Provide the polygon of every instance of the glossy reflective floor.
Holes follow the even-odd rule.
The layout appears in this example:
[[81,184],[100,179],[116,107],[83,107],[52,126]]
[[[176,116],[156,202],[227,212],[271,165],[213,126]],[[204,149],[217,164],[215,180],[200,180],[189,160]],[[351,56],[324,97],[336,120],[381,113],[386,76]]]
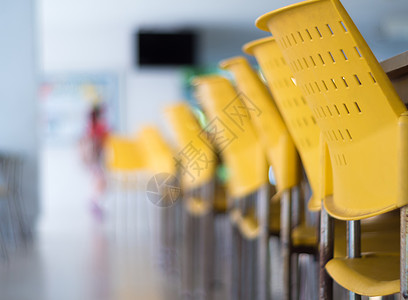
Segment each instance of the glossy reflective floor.
[[[0,260],[0,300],[122,300],[147,299],[152,300],[167,299],[178,299],[176,292],[178,274],[174,267],[175,263],[171,258],[171,248],[154,244],[155,229],[153,225],[157,220],[157,215],[145,198],[143,194],[127,194],[128,206],[112,206],[115,199],[124,199],[124,194],[109,194],[106,198],[105,205],[107,212],[103,218],[91,207],[92,181],[88,172],[81,162],[77,147],[61,147],[51,146],[44,149],[41,155],[42,212],[35,241],[10,252],[9,261]],[[282,287],[279,252],[279,245],[276,239],[271,239],[272,271],[272,291],[273,299],[282,299]],[[308,278],[307,283],[301,285],[301,299],[309,300],[315,291],[310,290],[310,286],[317,286],[315,268],[306,262],[312,258],[305,257],[303,261],[307,265],[301,270],[302,278]],[[335,291],[336,299],[346,299],[345,291],[336,286]],[[123,223],[126,218],[133,221],[129,223]],[[116,219],[111,212],[116,212]]]
[[146,228],[142,229],[134,239],[123,238],[108,233],[107,225],[91,207],[92,182],[88,173],[81,163],[77,147],[52,147],[45,148],[41,156],[42,182],[42,213],[37,234],[34,242],[11,252],[9,260],[1,263],[0,272],[0,300],[80,300],[165,299],[164,294],[171,295],[172,287],[169,280],[164,280],[154,266],[151,259],[151,249]]

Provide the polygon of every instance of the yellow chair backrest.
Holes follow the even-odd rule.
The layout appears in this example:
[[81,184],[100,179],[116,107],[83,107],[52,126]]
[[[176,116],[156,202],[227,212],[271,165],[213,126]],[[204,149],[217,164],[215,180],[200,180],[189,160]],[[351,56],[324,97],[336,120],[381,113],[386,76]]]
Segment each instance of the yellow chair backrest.
[[246,196],[254,192],[267,182],[267,165],[265,155],[262,147],[252,127],[247,110],[231,83],[224,77],[214,75],[195,78],[194,83],[197,97],[204,109],[209,119],[209,121],[205,129],[212,144],[216,145],[218,151],[220,151],[228,170],[228,192],[231,197],[236,198]]
[[328,145],[333,171],[333,197],[326,198],[324,204],[329,213],[337,218],[348,220],[359,219],[379,214],[405,204],[398,202],[398,165],[397,161],[398,119],[406,109],[396,93],[389,80],[341,3],[337,0],[307,1],[268,13],[257,20],[257,26],[264,30],[269,30],[274,36],[294,76],[308,103]]
[[116,135],[110,135],[107,139],[105,143],[105,163],[108,170],[113,172],[118,171],[134,171],[143,169],[145,166],[145,160],[138,141],[134,139],[130,139]]
[[221,68],[228,70],[234,75],[237,87],[241,94],[241,98],[249,113],[251,121],[258,134],[263,146],[269,162],[273,169],[278,192],[291,188],[297,185],[299,181],[299,161],[297,152],[294,143],[280,114],[274,103],[271,95],[267,88],[244,57],[235,57],[230,59],[225,60],[220,63]]
[[313,192],[312,198],[309,202],[309,210],[320,210],[322,197],[320,192],[321,188],[320,177],[321,179],[320,146],[320,130],[316,124],[316,120],[307,104],[301,91],[296,85],[291,72],[284,59],[279,48],[274,39],[271,37],[254,41],[245,45],[243,50],[247,53],[255,56],[265,77],[272,94],[286,124],[293,138],[301,158]]
[[160,132],[156,127],[152,126],[144,126],[139,132],[137,136],[141,147],[142,147],[146,162],[147,170],[153,173],[162,173],[175,174],[176,170],[176,162],[175,162],[172,150],[166,142]]
[[210,181],[214,175],[217,160],[214,151],[209,147],[210,143],[206,136],[202,134],[203,131],[193,113],[187,104],[183,103],[178,103],[167,108],[165,113],[173,130],[176,137],[177,151],[176,157],[178,166],[182,177],[183,186],[190,189],[200,186]]

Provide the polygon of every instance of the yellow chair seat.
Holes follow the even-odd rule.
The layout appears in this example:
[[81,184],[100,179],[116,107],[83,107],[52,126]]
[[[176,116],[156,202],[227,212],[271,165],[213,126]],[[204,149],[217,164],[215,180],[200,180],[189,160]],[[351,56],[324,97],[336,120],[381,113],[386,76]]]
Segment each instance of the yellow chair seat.
[[185,207],[186,209],[191,215],[200,217],[208,214],[212,208],[210,203],[207,201],[203,201],[203,199],[194,197],[190,198],[185,201]]
[[400,226],[400,214],[399,210],[395,210],[388,213],[361,220],[361,223],[364,229],[364,232],[377,232],[375,233],[387,231],[386,232],[394,231],[399,232]]
[[[400,238],[399,215],[398,211],[397,211],[370,218],[361,221],[361,249],[362,253],[389,253],[398,254],[400,250]],[[346,222],[340,221],[335,221],[335,242],[334,257],[346,257]]]
[[[367,219],[362,221],[361,247],[362,253],[389,253],[398,254],[400,249],[399,218],[398,213],[390,213]],[[301,224],[292,230],[292,243],[294,247],[305,246],[317,246],[318,240],[318,232],[316,228],[305,224]],[[334,257],[346,257],[346,223],[342,221],[335,221],[335,242]]]
[[292,232],[292,242],[293,246],[297,247],[298,246],[307,246],[314,247],[316,246],[318,242],[317,229],[315,226],[309,226],[305,224],[301,224],[293,229]]
[[[383,231],[385,232],[377,233],[363,232],[361,238],[361,249],[362,253],[378,253],[398,255],[400,242],[399,236],[399,232],[387,232]],[[347,256],[346,243],[346,231],[344,227],[335,233],[342,231],[335,239],[334,253],[334,257],[342,258]]]
[[[318,230],[316,227],[305,224],[301,224],[292,230],[292,245],[295,247],[318,247]],[[335,222],[335,229],[336,235],[334,255],[336,257],[342,257],[346,255],[346,224],[343,222]],[[376,250],[380,247],[381,244],[379,240]],[[364,246],[367,243],[362,242]],[[366,249],[367,247],[362,246]]]
[[326,264],[326,270],[335,281],[341,286],[358,294],[368,296],[376,296],[393,294],[399,292],[400,285],[399,276],[399,255],[377,255],[371,254],[352,259],[346,258],[337,258],[333,259]]
[[242,236],[247,240],[253,240],[259,237],[261,230],[258,222],[253,212],[251,212],[247,215],[243,216],[240,210],[236,208],[233,208],[229,213],[229,217],[232,224],[236,226],[239,230]]
[[238,226],[241,221],[242,217],[241,211],[237,208],[234,208],[229,211],[229,219],[232,225]]
[[242,235],[246,240],[254,240],[259,237],[259,236],[261,232],[259,224],[255,218],[251,215],[248,216],[244,217],[243,217],[239,225],[239,228]]

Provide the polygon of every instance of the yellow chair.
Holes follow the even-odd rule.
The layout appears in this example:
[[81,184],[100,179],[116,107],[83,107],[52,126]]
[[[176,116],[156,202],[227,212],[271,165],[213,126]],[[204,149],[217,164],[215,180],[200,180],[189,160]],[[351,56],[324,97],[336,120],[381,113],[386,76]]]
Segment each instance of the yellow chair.
[[157,127],[150,125],[146,125],[141,128],[136,137],[143,152],[146,165],[146,170],[154,174],[162,173],[166,173],[174,175],[176,174],[176,162],[174,161],[173,150],[168,144],[165,140],[160,132]]
[[[282,56],[274,38],[270,37],[251,42],[244,47],[247,53],[255,55],[268,82],[273,82],[277,80],[281,74],[285,74],[281,68],[272,67],[270,61],[276,59],[282,62]],[[388,252],[392,250],[398,249],[398,241],[394,239],[389,240],[389,231],[381,233],[381,242],[374,238],[372,232],[385,224],[389,220],[387,219],[376,222],[373,230],[372,220],[363,223],[364,233],[362,237],[362,250],[367,251],[374,251]],[[292,242],[294,247],[304,248],[304,246],[312,247],[316,247],[318,239],[316,229],[305,224],[301,224],[293,229],[292,234]],[[344,223],[336,222],[336,242],[334,250],[335,256],[344,256],[346,252],[345,237],[346,232]],[[315,173],[315,179],[316,185],[320,185],[321,195],[331,195],[331,173],[323,174],[319,170],[320,175]],[[326,146],[320,141],[320,150],[316,149],[315,155],[320,156],[320,160],[324,161],[326,165],[326,169],[331,167],[328,160],[323,158],[327,151]],[[306,115],[310,114],[308,106],[303,106]],[[396,222],[392,222],[391,228],[396,228]],[[307,176],[310,177],[312,174],[306,169]],[[286,95],[282,91],[280,95]],[[317,200],[323,196],[317,196]],[[281,96],[275,93],[276,97]],[[270,85],[272,91],[274,87]],[[320,180],[319,175],[322,179]],[[290,72],[290,70],[285,71]]]
[[183,292],[191,295],[195,298],[202,297],[207,299],[213,297],[211,287],[214,277],[211,271],[215,269],[215,244],[220,241],[214,239],[215,227],[213,210],[215,193],[214,186],[214,178],[217,159],[205,135],[201,135],[202,129],[187,104],[179,103],[166,108],[165,114],[176,138],[177,149],[175,158],[182,180],[183,196],[183,236],[182,269],[181,280]]
[[175,174],[175,164],[173,157],[172,149],[168,145],[157,128],[153,126],[143,126],[136,136],[131,138],[113,134],[108,137],[104,145],[105,151],[105,164],[108,170],[114,172],[128,172],[145,170],[153,173],[166,172],[171,174]]
[[128,137],[112,134],[108,137],[104,145],[105,153],[105,165],[107,170],[114,176],[113,178],[119,182],[122,188],[129,189],[139,189],[141,184],[144,188],[144,181],[152,176],[161,173],[165,173],[175,175],[175,163],[173,159],[172,149],[166,143],[157,129],[152,126],[144,126],[136,137]]
[[297,152],[291,137],[281,116],[273,101],[272,97],[266,87],[244,57],[236,57],[225,60],[220,63],[221,68],[230,71],[234,76],[238,89],[241,94],[241,98],[249,113],[251,122],[254,126],[266,153],[268,160],[274,171],[278,193],[296,186],[299,182],[299,165]]
[[258,138],[256,136],[245,107],[242,106],[240,98],[229,81],[223,77],[214,75],[210,76],[197,77],[194,82],[197,97],[203,107],[205,112],[209,117],[209,122],[202,134],[215,146],[214,151],[219,151],[227,166],[230,179],[228,183],[228,189],[229,195],[233,198],[239,198],[247,195],[255,191],[267,183],[267,166],[264,152]]
[[[165,114],[176,137],[177,153],[175,157],[176,163],[179,167],[181,174],[183,189],[192,190],[203,186],[209,183],[214,179],[216,167],[218,163],[216,155],[212,148],[213,147],[200,126],[191,109],[184,103],[180,103],[167,107]],[[226,200],[223,194],[223,190],[220,186],[216,186],[214,191],[215,195],[213,200],[214,209],[218,212],[225,212],[226,206]]]
[[[348,257],[331,259],[325,268],[335,281],[353,293],[370,296],[386,295],[401,291],[402,298],[407,299],[407,249],[405,231],[406,225],[407,186],[403,180],[407,178],[408,168],[404,158],[407,154],[407,117],[406,108],[396,93],[389,80],[346,11],[338,0],[318,0],[304,2],[274,11],[263,16],[257,20],[257,26],[264,30],[269,30],[274,36],[293,74],[297,84],[301,89],[317,123],[322,132],[329,151],[333,178],[333,196],[324,197],[323,204],[328,213],[335,218],[348,221]],[[399,254],[360,254],[359,220],[378,215],[401,207],[401,274],[399,275]],[[321,282],[321,297],[327,299],[331,297],[325,282]],[[322,236],[322,241],[331,241],[330,230],[326,230],[327,234]],[[330,229],[330,224],[322,221],[323,229]],[[328,244],[323,242],[321,250]]]
[[320,155],[321,151],[320,142],[320,131],[310,109],[307,105],[301,90],[295,84],[290,70],[286,64],[279,49],[275,44],[272,38],[265,38],[244,45],[244,52],[251,55],[255,56],[261,68],[262,73],[266,80],[273,97],[281,113],[287,127],[296,145],[310,183],[313,195],[308,204],[310,210],[317,211],[320,209],[321,196],[319,195],[321,174],[320,169]]
[[[206,134],[221,156],[228,170],[227,193],[231,226],[229,235],[232,239],[232,268],[229,281],[232,285],[231,289],[233,298],[241,297],[245,299],[268,299],[268,289],[269,283],[267,265],[267,243],[268,233],[267,228],[268,200],[266,190],[268,179],[267,165],[264,151],[250,121],[250,116],[246,107],[230,82],[224,77],[214,75],[195,78],[194,82],[196,94],[199,101],[208,117],[209,121],[205,129]],[[257,279],[256,283],[251,279],[254,275]]]
[[139,180],[136,179],[147,166],[144,154],[140,144],[141,144],[139,140],[113,134],[109,135],[104,144],[104,150],[105,154],[104,157],[106,169],[109,174],[108,178],[114,183],[119,185],[118,188],[128,190],[133,190],[138,188]]
[[[283,259],[283,274],[285,286],[284,289],[289,299],[291,271],[291,261],[292,245],[291,240],[292,216],[293,188],[299,185],[301,169],[297,151],[291,136],[267,88],[244,57],[236,57],[225,60],[220,63],[221,68],[230,71],[233,75],[238,89],[241,94],[241,98],[250,115],[250,119],[260,138],[269,162],[273,169],[276,180],[277,193],[274,198],[282,198],[281,207],[282,211],[280,215],[275,213],[270,220],[270,229],[275,222],[278,216],[280,221],[280,238],[282,247],[281,252]],[[316,246],[316,233],[312,230],[311,234],[314,243],[312,247]],[[305,239],[300,240],[296,234],[294,237],[296,242],[300,241],[304,243]],[[296,228],[304,233],[304,226]],[[272,201],[270,209],[271,213],[274,213],[272,206]]]
[[145,162],[141,150],[137,140],[119,136],[117,135],[109,135],[106,141],[104,146],[105,152],[105,164],[108,170],[112,172],[129,171],[139,170],[145,167]]
[[[257,75],[244,57],[235,57],[221,62],[220,67],[231,72],[234,76],[235,81],[243,103],[247,108],[251,122],[258,135],[265,152],[269,165],[273,168],[277,192],[272,199],[279,199],[281,195],[299,184],[300,178],[299,160],[297,152],[292,139],[280,114],[274,103],[270,93],[265,85]],[[275,209],[270,209],[270,233],[278,233],[280,229],[280,213],[275,210],[280,208],[280,204],[273,201],[270,206]],[[282,197],[287,198],[287,194]]]
[[145,171],[147,164],[144,153],[140,144],[140,140],[114,134],[110,134],[106,140],[104,146],[104,154],[108,185],[108,199],[106,209],[108,220],[108,225],[109,231],[122,238],[127,238],[126,233],[129,229],[134,230],[138,230],[138,220],[137,215],[138,207],[145,209],[144,203],[138,195],[143,195],[143,199],[145,195],[144,191],[145,185],[143,184]]
[[214,175],[217,159],[213,150],[209,147],[210,143],[206,136],[202,134],[202,130],[200,126],[188,105],[183,103],[170,106],[166,109],[165,114],[171,126],[176,137],[177,151],[177,164],[179,164],[181,168],[182,182],[183,188],[192,189],[202,186],[212,180]]
[[[320,208],[321,197],[320,192],[321,177],[320,158],[321,154],[320,137],[320,131],[316,124],[315,120],[310,109],[307,105],[301,91],[295,84],[289,68],[285,63],[279,49],[271,38],[264,38],[266,39],[257,40],[244,45],[244,52],[251,55],[255,56],[261,68],[264,77],[268,85],[272,95],[281,113],[287,127],[293,139],[302,161],[312,192],[312,198],[308,201],[308,206],[311,211],[318,211]],[[291,232],[291,242],[294,247],[316,247],[317,243],[317,228],[301,224]],[[290,255],[286,258],[290,261],[284,267],[285,299],[292,299],[290,284],[291,275]],[[283,240],[283,247],[288,243]],[[289,224],[289,228],[293,227]]]

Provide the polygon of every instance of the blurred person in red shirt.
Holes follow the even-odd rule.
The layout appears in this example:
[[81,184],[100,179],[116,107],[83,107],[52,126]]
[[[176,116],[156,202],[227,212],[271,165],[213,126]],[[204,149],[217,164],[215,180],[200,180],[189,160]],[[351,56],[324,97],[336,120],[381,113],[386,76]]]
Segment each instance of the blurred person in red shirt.
[[85,164],[88,166],[93,176],[94,182],[94,193],[92,197],[92,210],[98,214],[102,214],[101,201],[106,188],[106,180],[103,165],[104,144],[109,132],[108,127],[105,119],[103,115],[103,107],[99,104],[94,104],[88,116],[86,132],[81,142],[82,153]]

